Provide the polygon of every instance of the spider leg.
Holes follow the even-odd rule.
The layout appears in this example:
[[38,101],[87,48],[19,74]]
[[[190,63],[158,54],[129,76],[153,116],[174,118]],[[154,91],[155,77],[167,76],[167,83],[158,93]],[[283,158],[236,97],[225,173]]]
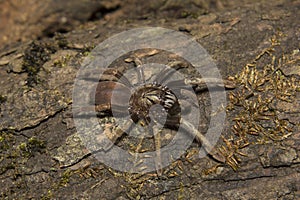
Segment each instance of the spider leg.
[[103,73],[100,79],[100,81],[115,81],[123,84],[127,86],[127,87],[131,87],[132,85],[130,81],[124,76],[123,75],[118,69],[114,68],[110,68],[108,69],[104,72]]
[[137,145],[135,149],[134,148],[134,153],[130,153],[133,157],[133,162],[135,167],[140,166],[138,170],[138,171],[142,173],[147,167],[146,167],[143,165],[144,161],[142,157],[141,158],[140,150],[141,150],[144,139],[144,137],[140,137]]
[[213,88],[217,88],[215,89],[221,88],[230,89],[234,89],[236,86],[234,82],[230,80],[226,80],[215,78],[200,78],[192,77],[194,78],[189,78],[177,80],[172,81],[168,82],[167,86],[172,86],[172,88],[181,89],[188,89],[189,87],[194,89],[195,92],[202,92],[208,90],[208,87]]
[[[141,137],[139,141],[135,150],[135,153],[138,154],[141,148],[142,148],[142,144],[144,140],[144,137]],[[135,160],[136,158],[137,160],[137,155],[136,156]]]
[[157,173],[158,176],[161,176],[163,172],[162,167],[161,150],[161,129],[158,130],[158,127],[156,123],[155,122],[155,126],[154,124],[152,129],[152,127],[149,128],[152,135],[154,131],[154,141],[155,145],[156,155],[154,162],[155,162],[155,166]]
[[116,128],[115,128],[113,137],[111,138],[109,138],[111,142],[111,143],[105,145],[101,148],[105,151],[107,151],[112,148],[112,147],[119,138],[123,136],[126,132],[129,132],[133,127],[134,123],[130,118],[124,125],[124,127],[123,125],[121,129],[118,125]]
[[145,82],[145,76],[144,71],[142,66],[142,62],[139,58],[135,57],[133,60],[134,63],[136,67],[138,78],[138,82],[144,84]]
[[162,85],[164,82],[176,72],[180,69],[185,68],[187,67],[186,63],[185,63],[181,61],[172,61],[167,64],[168,68],[166,68],[160,72],[157,76],[156,80],[155,81],[160,84]]
[[134,56],[135,57],[130,57],[126,59],[125,58],[125,62],[133,62],[135,66],[136,72],[137,70],[138,79],[138,83],[140,83],[144,84],[145,82],[145,78],[144,71],[142,67],[142,63],[143,64],[141,60],[138,57]]
[[192,77],[194,78],[186,79],[185,80],[185,84],[189,84],[193,86],[194,87],[196,92],[200,92],[208,89],[208,85],[211,88],[217,88],[234,89],[236,86],[234,82],[234,81],[229,80],[225,80],[217,78],[202,78]]
[[171,68],[166,68],[164,69],[158,73],[154,81],[155,82],[161,85],[170,77],[177,71]]
[[194,135],[202,144],[202,145],[207,153],[209,154],[215,159],[220,162],[224,163],[225,161],[225,157],[211,145],[211,144],[202,133],[201,133],[190,123],[182,118],[181,117],[180,123],[186,131]]

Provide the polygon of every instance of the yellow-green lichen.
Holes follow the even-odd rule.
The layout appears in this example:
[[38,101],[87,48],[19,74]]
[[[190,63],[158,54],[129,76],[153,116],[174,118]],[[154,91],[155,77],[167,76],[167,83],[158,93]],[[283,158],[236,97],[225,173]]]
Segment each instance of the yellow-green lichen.
[[[282,57],[278,58],[272,54],[279,43],[276,37],[271,38],[271,46],[258,55],[252,63],[246,65],[239,74],[230,78],[235,81],[238,87],[237,89],[229,93],[229,98],[230,102],[227,108],[228,114],[235,113],[233,117],[233,124],[231,128],[231,133],[227,136],[223,138],[224,144],[218,148],[226,159],[226,163],[236,170],[241,162],[241,157],[248,156],[241,150],[250,145],[271,143],[284,140],[292,134],[292,125],[289,120],[280,118],[278,114],[279,112],[275,105],[279,102],[286,102],[290,103],[295,101],[296,92],[299,92],[299,80],[293,76],[286,76],[281,70],[287,62],[293,62]],[[258,65],[259,60],[263,57],[269,61],[261,66]]]

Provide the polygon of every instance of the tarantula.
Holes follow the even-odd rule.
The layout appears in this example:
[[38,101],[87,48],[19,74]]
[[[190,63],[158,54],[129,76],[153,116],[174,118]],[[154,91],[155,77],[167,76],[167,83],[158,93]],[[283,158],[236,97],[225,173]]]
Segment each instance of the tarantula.
[[[224,156],[214,149],[208,140],[188,121],[181,117],[181,113],[185,112],[178,99],[185,97],[176,95],[177,94],[186,89],[187,84],[194,86],[195,90],[202,90],[207,81],[215,82],[217,86],[219,82],[223,84],[223,80],[211,79],[201,79],[197,78],[191,79],[177,80],[170,82],[165,82],[177,71],[170,68],[162,69],[151,83],[146,83],[144,72],[141,61],[137,58],[132,58],[129,62],[134,62],[139,83],[142,83],[142,86],[133,91],[134,85],[116,68],[108,68],[103,74],[97,86],[96,93],[91,93],[91,98],[94,98],[95,110],[100,114],[116,114],[119,116],[125,115],[129,113],[130,117],[122,128],[116,128],[114,134],[110,139],[114,144],[125,132],[129,133],[134,124],[145,126],[153,133],[153,124],[159,124],[166,127],[175,128],[180,125],[188,132],[194,135],[202,144],[205,150],[215,159],[221,162],[225,162]],[[157,157],[155,163],[158,176],[162,174],[160,162],[161,157],[159,149],[161,148],[160,137],[160,132],[154,134],[155,147],[157,152]],[[110,149],[112,145],[107,145],[101,148],[106,151]],[[176,93],[167,86],[169,85],[175,86]],[[232,84],[225,84],[225,86],[231,88]],[[128,102],[128,105],[124,105],[124,102]],[[191,104],[194,102],[188,102]]]

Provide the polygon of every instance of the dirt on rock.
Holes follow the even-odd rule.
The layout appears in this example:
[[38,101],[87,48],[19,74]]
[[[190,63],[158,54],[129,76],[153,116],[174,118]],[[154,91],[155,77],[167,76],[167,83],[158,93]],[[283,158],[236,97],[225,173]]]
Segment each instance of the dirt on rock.
[[[300,199],[300,147],[300,50],[299,0],[272,1],[166,0],[154,0],[149,2],[134,0],[121,1],[117,0],[80,0],[59,2],[55,0],[37,1],[17,1],[0,1],[0,156],[0,199],[179,199]],[[225,163],[210,156],[199,158],[200,141],[195,140],[181,156],[162,169],[162,175],[157,171],[142,173],[121,172],[96,159],[101,153],[100,148],[87,149],[79,135],[74,123],[73,92],[75,79],[77,74],[97,45],[118,33],[140,27],[162,27],[182,33],[200,44],[213,59],[225,82],[235,83],[233,88],[226,88],[227,105],[220,106],[227,115],[215,149],[223,156]],[[109,66],[122,72],[136,67],[137,63],[158,63],[171,65],[188,79],[196,78],[197,74],[193,73],[193,66],[185,60],[166,51],[127,52]],[[217,114],[211,112],[211,101],[209,92],[219,92],[200,89],[196,87],[200,116],[198,129],[205,134],[212,116]],[[114,142],[118,147],[139,152],[154,150],[157,144],[151,137],[142,142],[127,133]],[[114,118],[105,113],[96,119],[111,135],[116,131]],[[177,129],[164,128],[161,134],[161,144],[169,143]],[[90,140],[101,137],[94,133],[87,133]],[[145,77],[151,78],[149,70],[145,70]],[[137,158],[133,161],[137,165],[142,165]],[[138,77],[132,76],[129,81],[134,81]],[[79,112],[90,112],[88,108]],[[114,160],[115,164],[121,160]]]

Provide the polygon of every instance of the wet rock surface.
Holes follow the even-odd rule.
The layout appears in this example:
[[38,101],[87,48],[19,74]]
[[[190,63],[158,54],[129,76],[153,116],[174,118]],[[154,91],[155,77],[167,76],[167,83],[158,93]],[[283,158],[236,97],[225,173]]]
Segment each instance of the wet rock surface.
[[[1,8],[5,8],[0,20],[6,20],[1,35],[0,66],[0,164],[1,198],[6,199],[200,199],[297,199],[300,195],[299,180],[300,133],[299,114],[299,59],[299,1],[285,1],[263,2],[242,1],[234,3],[223,1],[200,1],[192,0],[187,3],[180,1],[152,1],[150,4],[132,0],[127,2],[115,1],[72,1],[73,3],[49,1],[43,3],[32,1],[28,5],[0,2]],[[231,77],[237,83],[237,89],[227,91],[229,102],[226,123],[217,147],[221,149],[226,158],[226,163],[220,163],[210,157],[199,159],[198,154],[201,143],[195,141],[181,157],[163,170],[162,177],[155,172],[144,174],[135,174],[118,172],[95,159],[93,153],[87,150],[78,139],[72,116],[72,96],[74,80],[83,61],[94,47],[116,33],[136,27],[157,26],[180,31],[196,39],[209,53],[213,58],[224,78]],[[199,92],[198,101],[206,108],[201,107],[202,120],[199,129],[205,132],[210,113],[208,108],[210,104],[207,92]],[[125,136],[118,142],[118,146],[129,149],[138,144],[132,138]],[[131,65],[120,59],[113,64],[121,67]],[[152,59],[165,62],[164,54],[159,54]],[[24,17],[19,18],[20,7],[24,8]],[[153,142],[147,141],[145,145],[149,148],[153,148]],[[166,130],[165,136],[170,135],[171,130]],[[248,120],[254,129],[248,128]],[[33,12],[37,13],[34,17],[29,14]]]

